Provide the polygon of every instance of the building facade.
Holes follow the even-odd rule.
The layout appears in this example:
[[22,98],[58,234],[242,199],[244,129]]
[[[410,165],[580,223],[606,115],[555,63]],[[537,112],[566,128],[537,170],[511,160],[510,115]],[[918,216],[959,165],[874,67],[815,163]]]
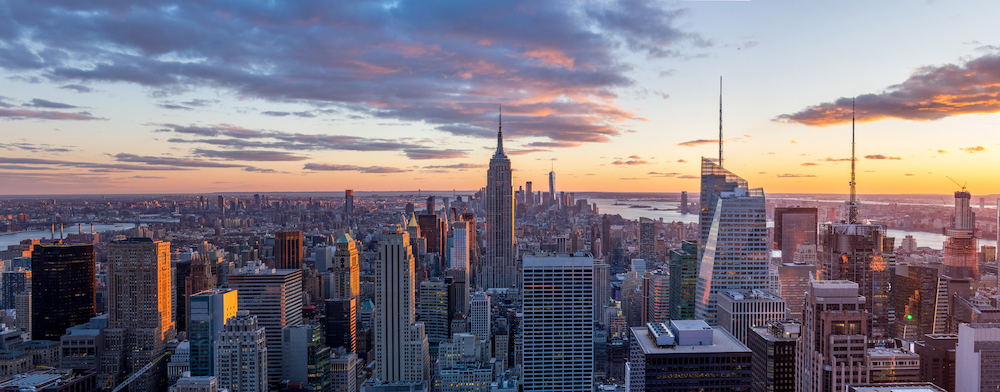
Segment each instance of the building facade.
[[[58,341],[69,327],[85,323],[95,315],[95,255],[93,245],[36,244],[32,251],[31,271],[27,271],[21,276],[27,289],[30,282],[30,300],[32,312],[17,315],[31,319],[31,335],[33,340],[47,340]],[[6,286],[11,273],[6,273],[4,277]]]
[[235,289],[213,289],[196,293],[190,297],[189,341],[190,345],[190,366],[191,376],[215,376],[214,342],[220,339],[220,335],[227,320],[235,316],[238,310],[238,295]]
[[428,342],[423,323],[416,323],[415,294],[416,286],[415,277],[415,261],[410,244],[409,234],[400,227],[388,229],[382,233],[378,265],[376,269],[375,336],[375,371],[373,378],[383,382],[417,382],[426,381],[429,376],[429,351]]
[[632,392],[687,391],[692,390],[717,391],[750,391],[752,379],[751,370],[752,351],[721,328],[708,326],[703,320],[674,320],[669,323],[648,323],[646,327],[630,327],[628,364],[626,364],[625,391]]
[[511,162],[503,150],[502,127],[498,133],[498,142],[496,151],[490,160],[485,191],[486,217],[486,252],[485,261],[482,273],[484,281],[481,286],[483,290],[491,288],[508,288],[516,284],[517,258],[514,234],[514,207]]
[[265,328],[259,325],[257,316],[251,315],[249,311],[244,310],[227,320],[219,339],[214,342],[215,348],[215,368],[219,387],[227,389],[231,392],[261,392],[268,391],[268,345]]
[[274,267],[278,269],[301,269],[303,258],[303,239],[302,232],[297,230],[279,231],[275,233],[274,248]]
[[766,325],[769,321],[785,319],[786,315],[785,300],[772,292],[767,290],[732,290],[720,292],[718,298],[718,313],[719,325],[738,339],[746,344],[751,328]]
[[859,295],[858,283],[843,281],[820,280],[812,282],[807,296],[802,325],[803,331],[802,337],[797,347],[796,358],[797,378],[800,391],[832,392],[844,390],[848,384],[863,383],[868,380],[868,369],[865,364],[865,359],[867,350],[868,320],[865,297]]
[[765,325],[751,328],[748,336],[747,343],[752,352],[752,392],[793,392],[797,389],[796,378],[796,346],[801,334],[801,324],[795,320],[787,319],[771,321]]
[[522,324],[523,368],[522,384],[524,392],[539,391],[592,391],[594,366],[593,349],[593,257],[589,254],[580,252],[575,254],[536,254],[524,256],[522,292],[524,314]]

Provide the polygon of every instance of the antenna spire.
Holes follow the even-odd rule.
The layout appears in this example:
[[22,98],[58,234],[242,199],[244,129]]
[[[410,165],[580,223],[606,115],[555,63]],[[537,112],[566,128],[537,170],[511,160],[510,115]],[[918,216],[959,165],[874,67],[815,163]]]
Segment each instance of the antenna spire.
[[850,196],[849,207],[849,223],[853,224],[857,223],[858,211],[858,205],[856,197],[856,179],[855,146],[855,118],[856,116],[855,101],[852,97],[852,143],[851,166]]
[[499,106],[499,116],[498,143],[496,155],[504,155],[502,143],[502,103]]
[[719,166],[722,167],[723,163],[723,128],[722,107],[723,103],[722,99],[723,87],[722,81],[723,82],[722,76],[720,76],[720,96],[719,133]]

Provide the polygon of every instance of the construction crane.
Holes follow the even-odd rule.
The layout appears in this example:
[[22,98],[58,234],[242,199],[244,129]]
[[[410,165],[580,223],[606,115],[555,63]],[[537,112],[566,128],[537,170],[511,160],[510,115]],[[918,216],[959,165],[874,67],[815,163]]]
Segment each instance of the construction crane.
[[[165,352],[147,364],[127,378],[121,383],[116,386],[111,392],[119,392],[137,379],[141,376],[148,371],[160,361],[167,356],[171,354],[170,350]],[[110,376],[108,382],[110,382],[111,380]],[[106,389],[107,384],[105,384]]]
[[945,176],[954,183],[961,188],[961,192],[968,192],[966,186],[967,182],[962,184],[959,184],[958,181],[955,180],[948,176]]

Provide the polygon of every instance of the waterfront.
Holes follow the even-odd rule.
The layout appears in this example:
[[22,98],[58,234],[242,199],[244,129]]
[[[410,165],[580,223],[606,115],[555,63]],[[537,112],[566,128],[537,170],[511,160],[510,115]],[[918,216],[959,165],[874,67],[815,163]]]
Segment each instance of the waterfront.
[[[23,240],[32,238],[37,239],[47,238],[51,237],[50,230],[37,230],[6,234],[0,235],[0,250],[5,250],[10,245],[14,245],[18,244]],[[116,224],[94,224],[94,231],[99,233],[101,232],[114,230],[121,231],[135,226],[135,223],[118,223]],[[78,226],[68,226],[64,228],[64,235],[78,233]],[[83,225],[83,232],[90,233],[90,224]],[[58,227],[55,235],[58,236]]]

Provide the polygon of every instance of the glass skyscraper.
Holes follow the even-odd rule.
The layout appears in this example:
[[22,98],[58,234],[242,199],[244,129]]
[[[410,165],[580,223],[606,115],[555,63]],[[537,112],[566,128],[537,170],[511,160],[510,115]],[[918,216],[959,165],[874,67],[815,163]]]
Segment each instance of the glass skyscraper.
[[749,189],[746,181],[703,157],[702,165],[701,228],[702,239],[695,296],[695,317],[713,325],[717,325],[717,295],[719,291],[762,289],[769,289],[768,272],[769,253],[766,219],[765,197],[762,189]]
[[227,320],[236,316],[238,309],[238,295],[236,289],[213,289],[200,292],[190,297],[189,341],[190,345],[190,371],[192,376],[215,376],[214,357],[214,341],[219,340],[220,335]]

